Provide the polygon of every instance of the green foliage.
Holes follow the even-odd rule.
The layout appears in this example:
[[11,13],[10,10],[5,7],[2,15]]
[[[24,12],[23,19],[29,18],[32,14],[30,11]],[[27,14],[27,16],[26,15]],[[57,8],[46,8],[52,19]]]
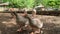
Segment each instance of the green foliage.
[[33,6],[37,6],[40,5],[42,0],[35,0],[35,5]]
[[34,4],[34,0],[25,0],[25,4],[27,8],[33,8]]
[[49,1],[48,4],[48,6],[55,7],[56,6],[56,2],[54,1]]
[[3,2],[9,2],[12,8],[13,7],[23,8],[27,7],[25,8],[32,8],[38,5],[40,5],[41,1],[40,3],[41,0],[3,0]]
[[12,8],[13,7],[23,8],[27,7],[25,8],[32,8],[34,5],[34,0],[3,0],[3,2],[9,2]]
[[11,0],[10,3],[11,6],[13,7],[20,8],[24,8],[25,6],[25,1],[23,0]]
[[60,7],[60,0],[43,0],[42,3],[45,7],[47,7],[58,8]]
[[12,7],[25,8],[32,8],[41,4],[42,4],[46,7],[59,8],[60,8],[60,0],[3,0],[3,2],[9,2],[11,6]]

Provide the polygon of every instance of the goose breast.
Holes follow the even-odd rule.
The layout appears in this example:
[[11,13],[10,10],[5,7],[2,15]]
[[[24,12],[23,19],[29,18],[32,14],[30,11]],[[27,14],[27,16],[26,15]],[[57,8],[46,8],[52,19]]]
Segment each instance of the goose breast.
[[33,18],[32,20],[32,24],[38,28],[42,28],[43,26],[43,22],[42,22],[37,18]]

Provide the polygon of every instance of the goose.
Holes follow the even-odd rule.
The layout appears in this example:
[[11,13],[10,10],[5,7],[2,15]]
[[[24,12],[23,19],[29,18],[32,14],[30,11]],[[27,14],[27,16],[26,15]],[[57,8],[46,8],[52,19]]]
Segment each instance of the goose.
[[16,17],[16,20],[17,24],[21,27],[16,31],[20,31],[22,27],[27,27],[29,25],[29,21],[27,17],[26,18],[27,14],[27,9],[26,11],[25,9],[24,14],[20,15],[19,16],[16,12],[14,13]]
[[[32,12],[32,15],[29,20],[30,21],[30,24],[34,31],[34,29],[36,30],[35,33],[40,33],[40,29],[43,27],[43,22],[40,21],[40,19],[36,18],[36,10],[34,8]],[[35,28],[37,28],[35,29]],[[37,29],[37,30],[36,29]]]

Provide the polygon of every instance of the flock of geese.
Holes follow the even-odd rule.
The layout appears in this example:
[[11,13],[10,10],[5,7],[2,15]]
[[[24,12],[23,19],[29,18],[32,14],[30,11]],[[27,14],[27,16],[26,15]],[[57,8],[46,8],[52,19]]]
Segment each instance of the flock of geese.
[[30,25],[34,31],[34,29],[37,30],[33,32],[38,33],[39,33],[41,28],[43,27],[43,22],[40,21],[40,19],[36,18],[36,10],[34,8],[32,11],[32,15],[31,16],[27,14],[27,10],[24,10],[24,14],[20,16],[21,15],[18,15],[15,11],[14,15],[16,16],[17,25],[18,23],[20,27],[17,31],[20,31],[21,27],[28,27]]

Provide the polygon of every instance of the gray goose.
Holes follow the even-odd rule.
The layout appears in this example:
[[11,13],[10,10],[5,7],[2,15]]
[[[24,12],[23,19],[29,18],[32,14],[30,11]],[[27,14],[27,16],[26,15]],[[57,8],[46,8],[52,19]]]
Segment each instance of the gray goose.
[[26,28],[29,23],[29,21],[26,16],[27,16],[27,12],[26,11],[28,10],[25,10],[24,14],[22,15],[18,15],[15,11],[16,20],[17,24],[21,27],[16,31],[20,31],[20,28],[23,27],[24,28],[25,26]]

